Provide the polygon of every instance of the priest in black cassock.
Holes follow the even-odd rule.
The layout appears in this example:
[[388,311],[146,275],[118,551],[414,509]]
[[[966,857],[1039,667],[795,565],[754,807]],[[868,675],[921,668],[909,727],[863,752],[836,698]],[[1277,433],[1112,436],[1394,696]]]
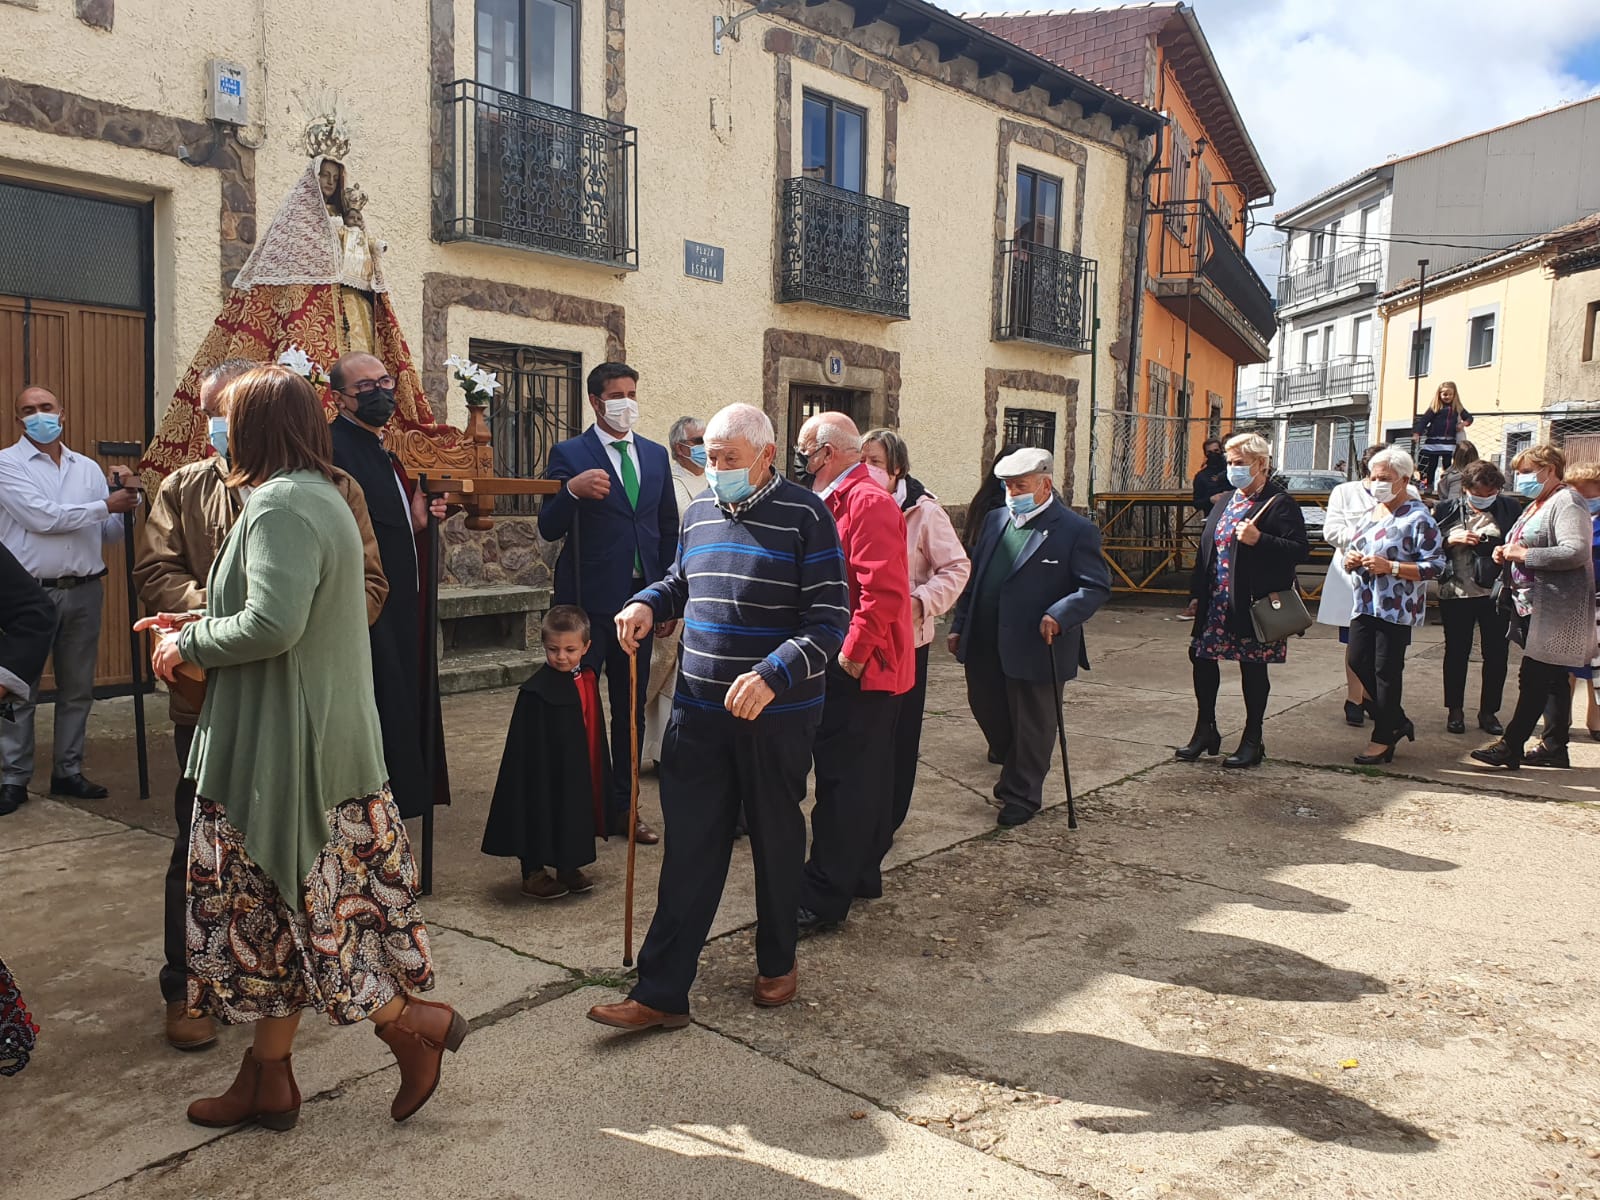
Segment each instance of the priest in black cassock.
[[[404,818],[420,817],[429,804],[449,804],[449,790],[441,714],[436,696],[429,719],[434,723],[437,769],[431,796],[424,780],[423,748],[426,728],[421,707],[424,652],[417,534],[426,528],[428,512],[425,494],[415,488],[378,436],[395,410],[395,382],[382,361],[370,354],[355,351],[340,358],[330,370],[330,385],[340,412],[331,425],[334,464],[358,482],[365,495],[389,592],[379,619],[370,627],[373,682],[391,791]],[[444,517],[444,499],[435,498],[433,505],[436,516]]]

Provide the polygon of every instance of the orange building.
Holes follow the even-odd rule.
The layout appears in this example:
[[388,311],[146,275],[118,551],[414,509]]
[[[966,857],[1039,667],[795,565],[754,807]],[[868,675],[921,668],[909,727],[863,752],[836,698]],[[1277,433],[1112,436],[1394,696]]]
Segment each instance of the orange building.
[[1115,436],[1120,443],[1103,490],[1168,490],[1184,486],[1198,465],[1205,435],[1232,427],[1238,367],[1265,362],[1276,325],[1273,297],[1243,253],[1250,208],[1270,204],[1274,186],[1244,124],[1192,9],[1181,2],[1055,13],[976,15],[967,19],[1122,96],[1163,112],[1170,119],[1147,179],[1143,256],[1144,288],[1140,315],[1121,357],[1133,377],[1128,392],[1142,417],[1118,422]]

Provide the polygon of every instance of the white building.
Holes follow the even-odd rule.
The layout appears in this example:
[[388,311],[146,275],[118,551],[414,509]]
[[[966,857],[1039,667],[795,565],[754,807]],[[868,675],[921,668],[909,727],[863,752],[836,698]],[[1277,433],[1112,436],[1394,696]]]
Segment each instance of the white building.
[[[1433,275],[1600,210],[1600,98],[1596,96],[1390,161],[1351,177],[1274,218],[1284,237],[1277,297],[1279,326],[1268,365],[1240,379],[1240,416],[1275,420],[1280,463],[1291,468],[1354,466],[1374,429],[1382,332],[1377,297],[1417,277],[1421,258]],[[1430,332],[1425,321],[1419,351],[1426,362]]]

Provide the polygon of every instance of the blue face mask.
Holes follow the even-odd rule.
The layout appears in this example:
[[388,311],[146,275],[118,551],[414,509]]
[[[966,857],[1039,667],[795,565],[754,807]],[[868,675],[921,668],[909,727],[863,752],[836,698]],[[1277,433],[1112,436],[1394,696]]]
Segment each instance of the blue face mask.
[[228,423],[227,418],[218,416],[209,417],[209,427],[208,438],[211,445],[218,455],[226,458],[228,454]]
[[1031,493],[1024,493],[1019,495],[1008,495],[1006,499],[1007,508],[1013,517],[1019,517],[1027,515],[1037,509],[1039,503],[1036,497]]
[[1514,488],[1517,493],[1528,498],[1537,498],[1543,490],[1543,486],[1540,482],[1537,473],[1528,473],[1518,472],[1515,476]]
[[1475,509],[1482,511],[1490,509],[1497,499],[1499,495],[1479,496],[1468,492],[1466,497],[1470,505]]
[[725,504],[736,504],[748,497],[755,490],[749,481],[749,468],[719,470],[708,466],[704,472],[707,483],[719,501]]
[[1600,516],[1600,497],[1587,498],[1586,503],[1591,514]]
[[1229,484],[1239,489],[1245,488],[1252,482],[1253,474],[1248,464],[1229,464],[1227,468],[1227,479]]
[[27,437],[38,444],[51,444],[60,437],[62,428],[61,417],[56,413],[33,413],[24,418],[23,424]]
[[691,445],[689,453],[690,460],[693,464],[703,469],[707,466],[708,459],[705,446],[703,445]]

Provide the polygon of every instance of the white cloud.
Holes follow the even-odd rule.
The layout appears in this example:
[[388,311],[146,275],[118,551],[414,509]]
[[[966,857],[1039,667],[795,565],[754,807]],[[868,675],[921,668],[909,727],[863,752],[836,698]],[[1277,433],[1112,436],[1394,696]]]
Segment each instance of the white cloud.
[[[1278,190],[1273,210],[1289,207],[1367,166],[1596,93],[1600,79],[1581,79],[1562,65],[1581,47],[1600,38],[1600,3],[1589,0],[1339,0],[1203,0],[1194,7],[1230,89]],[[1088,6],[1033,0],[989,0],[965,5],[939,0],[952,11],[1041,11]],[[1273,269],[1261,251],[1277,237],[1269,227],[1252,239],[1253,257],[1263,269]]]

